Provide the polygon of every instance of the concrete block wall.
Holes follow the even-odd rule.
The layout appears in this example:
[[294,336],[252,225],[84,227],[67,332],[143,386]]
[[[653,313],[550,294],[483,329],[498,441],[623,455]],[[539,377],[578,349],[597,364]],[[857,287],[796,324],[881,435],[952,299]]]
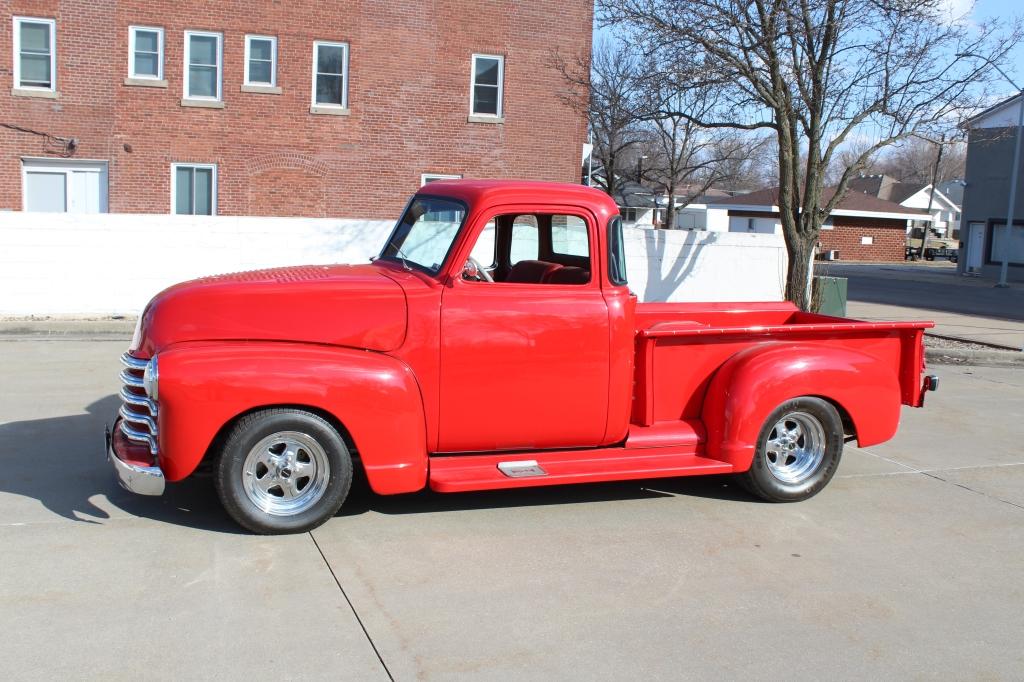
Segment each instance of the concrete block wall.
[[[152,296],[171,284],[200,276],[258,268],[299,264],[364,263],[381,250],[394,221],[379,220],[118,214],[79,215],[0,212],[0,316],[137,314]],[[643,301],[709,301],[782,300],[784,291],[786,254],[781,236],[773,235],[626,229],[625,240],[630,285]]]

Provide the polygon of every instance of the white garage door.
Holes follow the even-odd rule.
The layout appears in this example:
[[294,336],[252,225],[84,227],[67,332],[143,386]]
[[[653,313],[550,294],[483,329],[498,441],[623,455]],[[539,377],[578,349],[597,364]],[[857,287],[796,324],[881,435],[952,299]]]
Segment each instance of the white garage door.
[[23,210],[33,212],[104,213],[108,211],[107,204],[108,181],[107,163],[102,161],[71,161],[63,159],[22,159],[23,197]]

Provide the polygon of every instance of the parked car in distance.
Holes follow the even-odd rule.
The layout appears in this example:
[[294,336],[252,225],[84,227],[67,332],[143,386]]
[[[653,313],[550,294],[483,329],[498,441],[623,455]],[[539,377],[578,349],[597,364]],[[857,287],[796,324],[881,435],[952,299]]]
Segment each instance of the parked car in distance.
[[333,516],[344,502],[357,466],[377,494],[388,495],[430,489],[445,493],[572,483],[731,473],[753,494],[773,502],[801,501],[821,491],[834,475],[847,439],[869,447],[894,436],[902,405],[919,406],[937,380],[923,376],[923,322],[863,322],[803,312],[787,302],[721,303],[640,303],[628,287],[622,221],[608,195],[583,186],[513,181],[439,181],[425,186],[411,199],[378,258],[369,264],[293,267],[208,277],[170,287],[148,303],[123,362],[122,408],[106,439],[109,460],[125,488],[152,495],[202,469],[212,472],[223,507],[240,525],[259,534],[307,531]]

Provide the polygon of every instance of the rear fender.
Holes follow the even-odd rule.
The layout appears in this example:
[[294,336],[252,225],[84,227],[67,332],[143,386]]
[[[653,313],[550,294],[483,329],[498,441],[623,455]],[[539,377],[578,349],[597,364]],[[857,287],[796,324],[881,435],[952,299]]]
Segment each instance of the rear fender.
[[222,427],[237,416],[257,408],[275,405],[306,406],[331,414],[343,425],[354,442],[373,490],[385,494],[416,491],[425,487],[427,472],[425,421],[420,390],[410,367],[390,356],[362,350],[305,344],[228,342],[175,345],[159,354],[159,430],[160,464],[169,482],[183,479],[192,473]]
[[876,444],[892,437],[898,427],[901,399],[897,369],[886,366],[879,358],[850,349],[808,344],[768,342],[750,347],[731,357],[716,373],[709,386],[702,410],[703,420],[707,430],[707,452],[709,457],[732,463],[736,471],[748,470],[755,452],[757,437],[767,417],[781,402],[803,396],[817,396],[828,400],[839,406],[851,418],[860,446]]

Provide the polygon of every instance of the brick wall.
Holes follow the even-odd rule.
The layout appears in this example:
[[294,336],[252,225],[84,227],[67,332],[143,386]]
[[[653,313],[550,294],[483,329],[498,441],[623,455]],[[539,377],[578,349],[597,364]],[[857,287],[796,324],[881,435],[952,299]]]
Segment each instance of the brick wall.
[[[170,204],[170,164],[177,161],[218,164],[218,214],[393,217],[426,172],[578,182],[585,122],[558,100],[565,87],[549,63],[554,48],[567,55],[590,54],[592,0],[546,1],[442,0],[415,4],[398,0],[325,2],[149,0],[0,0],[0,121],[79,140],[74,158],[108,161],[110,212],[168,212]],[[12,15],[57,19],[57,99],[13,97]],[[181,107],[184,30],[212,30],[223,34],[223,109]],[[349,42],[348,117],[310,114],[312,40]],[[504,124],[468,123],[471,58],[472,53],[504,54]],[[126,86],[129,25],[161,26],[165,29],[164,88]],[[22,207],[20,158],[54,156],[41,137],[0,128],[0,210]],[[241,92],[245,33],[275,35],[278,39],[277,95]]]
[[[833,230],[823,229],[820,234],[821,251],[838,249],[840,260],[887,262],[900,261],[904,259],[906,220],[897,220],[845,217],[833,216]],[[862,237],[870,237],[873,243],[869,245],[862,244]]]

